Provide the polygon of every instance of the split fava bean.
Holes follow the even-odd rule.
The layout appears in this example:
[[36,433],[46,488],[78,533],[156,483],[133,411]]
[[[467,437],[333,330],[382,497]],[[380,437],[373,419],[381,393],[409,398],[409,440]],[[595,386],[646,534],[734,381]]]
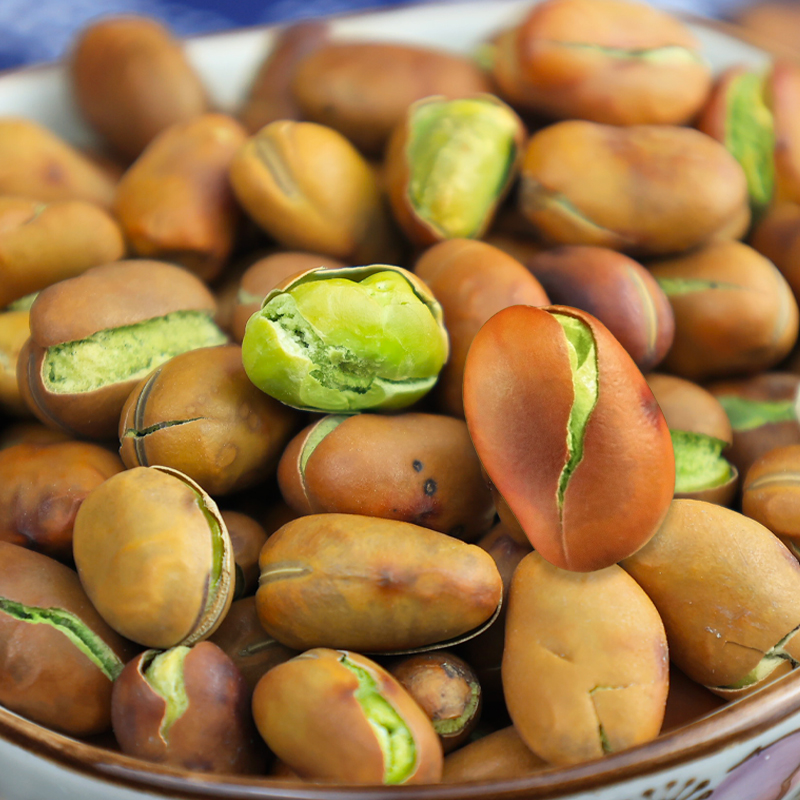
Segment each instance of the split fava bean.
[[[522,528],[540,554],[557,566],[582,571],[604,568],[638,549],[653,535],[667,511],[675,487],[674,455],[667,425],[649,388],[628,354],[601,323],[585,312],[562,306],[539,308],[516,306],[500,311],[476,335],[466,361],[464,392],[466,419],[479,458],[506,505],[498,504],[501,516],[507,524]],[[506,507],[516,519],[502,517]]]
[[431,722],[419,706],[391,675],[368,658],[348,651],[315,648],[270,670],[257,685],[253,698],[253,713],[260,733],[272,751],[301,777],[337,780],[344,783],[389,784],[438,782],[441,777],[443,756],[440,742]]
[[147,650],[128,663],[114,683],[111,708],[114,733],[123,752],[146,760],[206,773],[253,773],[262,771],[266,758],[254,727],[249,707],[249,693],[245,680],[231,659],[216,645],[210,642],[201,642],[193,647],[179,646],[163,651]]
[[399,652],[441,643],[467,634],[490,619],[501,603],[502,581],[491,556],[476,546],[466,544],[445,534],[400,521],[355,515],[330,513],[302,517],[287,524],[270,536],[260,555],[261,579],[256,596],[259,615],[264,628],[283,644],[300,650],[318,646],[352,648],[364,652]]
[[134,647],[110,628],[93,607],[73,570],[46,556],[6,542],[0,542],[0,693],[0,703],[32,720],[72,735],[82,736],[107,731],[111,725],[111,685],[135,651]]
[[262,391],[291,406],[307,410],[350,413],[365,409],[397,409],[410,405],[432,389],[450,348],[440,306],[417,276],[401,268],[383,264],[335,270],[320,268],[292,277],[265,297],[261,310],[249,319],[242,345],[243,362],[248,376]]

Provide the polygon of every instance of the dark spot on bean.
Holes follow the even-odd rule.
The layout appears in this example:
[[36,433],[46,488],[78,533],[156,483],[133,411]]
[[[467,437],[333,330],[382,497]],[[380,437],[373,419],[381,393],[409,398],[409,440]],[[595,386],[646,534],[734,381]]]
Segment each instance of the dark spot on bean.
[[437,482],[433,479],[427,479],[424,485],[424,491],[427,496],[432,496],[437,490]]
[[464,525],[455,525],[449,532],[448,530],[448,535],[455,538],[461,538],[464,534],[465,530]]
[[418,460],[414,460],[412,464],[414,471],[418,473],[423,469],[423,464],[422,462]]

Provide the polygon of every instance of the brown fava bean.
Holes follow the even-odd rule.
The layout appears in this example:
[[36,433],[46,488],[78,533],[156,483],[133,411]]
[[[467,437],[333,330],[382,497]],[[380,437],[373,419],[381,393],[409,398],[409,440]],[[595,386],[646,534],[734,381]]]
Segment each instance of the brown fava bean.
[[674,316],[668,299],[650,273],[637,262],[615,251],[599,247],[579,246],[564,246],[543,252],[526,263],[527,267],[539,281],[553,303],[580,308],[598,318],[619,341],[642,371],[650,370],[662,360],[672,344],[674,332]]
[[488,228],[499,205],[509,190],[516,176],[526,133],[523,123],[513,110],[492,94],[482,94],[450,100],[437,96],[422,99],[412,104],[394,131],[387,147],[385,166],[389,199],[395,219],[411,242],[418,246],[427,246],[451,238],[479,238]]
[[503,686],[509,713],[523,741],[538,755],[554,764],[575,764],[654,739],[658,734],[663,718],[668,686],[667,638],[656,608],[635,582],[617,564],[591,573],[578,574],[554,567],[537,553],[530,553],[518,566],[511,583],[502,670]]
[[49,444],[18,444],[0,451],[0,540],[36,550],[65,563],[72,562],[72,539],[74,520],[80,506],[88,494],[110,477],[122,471],[124,467],[116,455],[97,445],[83,442],[68,441]]
[[58,426],[74,434],[94,438],[115,437],[123,404],[136,384],[150,372],[176,354],[199,347],[222,344],[226,338],[212,320],[216,306],[214,297],[199,279],[180,267],[162,262],[132,260],[97,266],[78,276],[43,289],[32,306],[30,319],[31,337],[20,353],[17,374],[21,393],[33,412],[45,423]]
[[796,556],[800,556],[800,443],[771,450],[759,458],[749,469],[743,482],[742,493],[742,512],[762,524],[783,540]]
[[355,263],[392,262],[395,234],[384,206],[376,177],[370,166],[347,139],[333,129],[312,123],[283,120],[268,124],[245,143],[236,154],[230,167],[230,181],[238,201],[252,219],[286,248],[316,252]]
[[498,38],[493,74],[503,96],[525,108],[560,118],[579,118],[617,125],[648,124],[680,124],[688,122],[700,108],[708,93],[711,81],[710,69],[701,56],[699,43],[685,25],[675,17],[645,4],[611,0],[551,0],[533,6],[518,26]]
[[96,608],[112,627],[143,646],[164,649],[181,644],[190,645],[207,637],[217,628],[231,604],[234,589],[232,544],[215,502],[185,475],[165,467],[136,467],[106,480],[85,499],[75,519],[73,538],[74,556],[81,582]]
[[706,246],[687,255],[650,265],[651,272],[669,298],[675,315],[675,335],[673,344],[663,363],[664,368],[690,380],[701,380],[763,370],[775,364],[788,354],[798,337],[798,307],[790,288],[774,265],[751,248],[739,242],[720,242]]
[[732,442],[733,433],[730,421],[722,405],[710,392],[693,382],[676,376],[659,373],[650,373],[645,376],[649,387],[653,392],[670,430],[678,430],[701,434],[721,440],[728,444]]
[[510,526],[519,525],[542,556],[558,566],[579,571],[600,569],[637,550],[652,536],[668,510],[675,483],[673,450],[667,425],[649,388],[628,354],[600,322],[585,312],[559,305],[542,308],[515,306],[497,313],[477,334],[467,357],[464,386],[465,413],[470,434],[481,462],[516,520],[500,516]]
[[284,500],[300,514],[313,514],[331,512],[366,515],[408,522],[445,533],[466,541],[473,541],[491,526],[495,512],[491,495],[482,477],[480,465],[463,421],[433,414],[408,413],[389,416],[366,414],[347,416],[327,416],[298,434],[285,450],[278,467],[278,480]]
[[761,524],[733,511],[708,502],[675,499],[661,528],[645,547],[622,562],[622,566],[641,585],[658,609],[667,632],[671,659],[687,676],[715,691],[756,688],[776,676],[773,671],[798,658],[800,640],[791,638],[800,626],[800,566],[783,544]]
[[520,737],[513,725],[489,734],[447,755],[444,761],[442,783],[459,783],[494,780],[507,780],[530,775],[547,767],[548,763],[532,752]]
[[[299,654],[297,650],[286,647],[275,640],[263,629],[257,613],[255,597],[246,597],[239,600],[235,600],[218,629],[210,636],[208,641],[213,642],[229,656],[241,673],[252,693],[260,679],[267,671]],[[225,512],[223,516],[227,517],[230,512]]]
[[258,557],[268,535],[262,526],[253,518],[245,514],[234,511],[222,511],[221,513],[231,540],[236,571],[236,598],[253,594],[257,588],[259,575]]
[[251,84],[248,95],[238,116],[247,131],[253,134],[269,123],[279,120],[300,120],[303,116],[290,88],[296,66],[305,56],[323,44],[328,37],[329,25],[325,20],[309,19],[286,27],[279,32],[266,58],[262,63]]
[[[424,712],[392,676],[368,658],[346,651],[315,648],[270,670],[260,681],[253,695],[253,714],[260,733],[272,751],[303,778],[331,779],[353,784],[438,783],[442,770],[442,752],[438,737]],[[380,737],[375,729],[385,732]]]
[[174,123],[185,121],[206,112],[209,101],[199,76],[189,62],[179,41],[157,20],[141,17],[119,17],[101,20],[84,28],[74,45],[69,65],[69,70],[75,99],[81,112],[95,130],[100,133],[121,155],[135,159],[157,134]]
[[92,203],[76,200],[58,201],[47,204],[18,197],[0,197],[0,307],[57,282],[80,274],[90,267],[121,259],[126,251],[120,226],[109,214]]
[[23,421],[4,426],[0,432],[0,450],[19,444],[26,444],[41,445],[72,440],[66,433],[48,427],[37,421]]
[[696,130],[669,126],[637,125],[622,128],[581,121],[565,121],[548,127],[531,136],[523,159],[521,171],[520,208],[544,239],[554,244],[596,245],[643,256],[674,253],[698,246],[748,213],[747,183],[743,169],[723,145]]
[[0,704],[39,723],[74,736],[82,736],[103,732],[110,727],[112,684],[134,649],[107,625],[93,608],[73,570],[43,555],[3,541],[0,547]]
[[516,259],[488,243],[466,239],[449,239],[428,249],[415,264],[414,271],[428,286],[442,307],[451,345],[450,356],[440,375],[435,392],[442,410],[456,417],[463,417],[463,403],[462,390],[464,366],[471,341],[480,328],[495,312],[512,305],[548,305],[550,300],[539,282]]
[[161,465],[180,470],[213,495],[222,495],[251,486],[273,475],[283,447],[296,427],[298,414],[257,389],[247,377],[242,364],[241,347],[232,344],[188,351],[175,356],[158,368],[134,388],[124,405],[119,423],[120,455],[127,467]]
[[479,721],[483,701],[480,683],[473,669],[459,657],[446,651],[408,656],[392,665],[389,670],[427,714],[440,738],[444,752],[448,753],[466,742]]
[[116,182],[89,159],[55,134],[31,121],[19,118],[5,117],[0,122],[0,195],[16,195],[44,202],[63,200],[83,200],[107,209],[112,205]]
[[112,699],[112,717],[114,733],[123,753],[146,760],[204,773],[241,774],[263,772],[266,766],[266,755],[258,738],[249,709],[249,692],[245,681],[233,662],[219,647],[210,642],[201,642],[192,648],[180,646],[162,652],[147,650],[128,663],[114,684]]
[[244,337],[245,327],[250,317],[260,309],[264,299],[269,292],[293,276],[322,266],[335,269],[343,268],[348,265],[331,257],[302,252],[278,252],[260,259],[253,264],[242,274],[237,299],[232,318],[232,332],[237,341],[241,342]]
[[233,247],[238,211],[228,179],[228,172],[234,155],[246,141],[246,131],[233,118],[220,114],[207,114],[170,126],[154,139],[124,175],[118,186],[114,204],[114,210],[133,249],[139,256],[177,262],[205,280],[211,280],[219,274]]
[[261,579],[256,597],[259,616],[265,629],[281,643],[300,650],[318,646],[353,647],[365,652],[397,652],[433,645],[465,634],[490,619],[501,601],[502,583],[492,558],[481,549],[432,530],[403,522],[349,514],[319,514],[300,518],[283,526],[269,538],[260,555]]
[[462,56],[426,48],[386,42],[332,42],[318,48],[299,62],[291,83],[293,95],[306,119],[335,128],[366,153],[380,156],[391,133],[412,103],[433,95],[455,98],[491,91],[491,84],[485,73],[471,60]]

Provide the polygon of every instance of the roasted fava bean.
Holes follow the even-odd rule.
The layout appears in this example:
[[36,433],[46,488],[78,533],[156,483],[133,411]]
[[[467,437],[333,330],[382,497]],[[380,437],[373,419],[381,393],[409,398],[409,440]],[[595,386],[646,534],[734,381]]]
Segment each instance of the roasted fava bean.
[[398,652],[424,647],[465,635],[491,618],[502,598],[502,581],[492,558],[483,550],[446,535],[400,521],[346,514],[320,514],[298,518],[270,536],[260,555],[261,579],[256,597],[259,616],[265,629],[282,643],[300,650],[320,646],[356,648],[363,652]]
[[[629,355],[600,322],[585,312],[562,306],[539,308],[516,306],[500,311],[477,333],[467,358],[464,387],[466,419],[475,448],[490,479],[507,505],[497,504],[502,518],[509,526],[521,527],[537,551],[556,566],[581,571],[601,569],[638,550],[654,533],[669,508],[675,481],[673,450],[667,425],[649,388]],[[516,518],[509,520],[505,508]]]
[[482,477],[480,465],[463,421],[439,415],[410,413],[390,416],[371,414],[325,417],[296,436],[285,450],[278,468],[278,480],[284,499],[300,514],[333,512],[358,514],[401,520],[442,532],[466,541],[473,541],[490,527],[495,513],[491,494]]
[[749,244],[777,267],[791,288],[796,300],[800,295],[800,205],[793,203],[778,203],[768,209],[754,227],[749,238]]
[[372,168],[347,139],[333,129],[312,123],[281,120],[269,124],[248,140],[237,153],[231,165],[230,181],[238,201],[252,219],[286,248],[316,252],[354,263],[367,263],[381,259],[390,260],[395,251],[395,234],[383,203],[379,186]]
[[353,784],[410,784],[439,782],[442,770],[442,752],[438,737],[425,713],[392,676],[371,660],[352,652],[315,648],[270,670],[260,681],[253,696],[253,714],[260,733],[272,751],[303,778],[331,779]]
[[297,650],[289,648],[281,644],[267,633],[262,626],[257,613],[255,597],[246,597],[239,600],[235,600],[218,629],[207,640],[213,642],[229,656],[241,673],[252,693],[260,679],[267,671],[299,654]]
[[389,671],[418,703],[428,716],[441,740],[444,752],[448,753],[465,743],[479,721],[482,708],[481,686],[475,673],[469,665],[457,656],[444,650],[433,653],[418,654],[407,657],[392,665]]
[[134,649],[106,624],[90,603],[74,571],[48,557],[3,541],[0,545],[0,667],[0,704],[37,722],[75,736],[82,736],[103,732],[111,727],[111,686]]
[[550,300],[540,284],[516,259],[488,243],[467,239],[449,239],[428,249],[415,264],[414,273],[425,282],[442,307],[444,320],[451,341],[451,354],[441,373],[435,392],[438,402],[445,412],[454,416],[463,417],[463,403],[462,390],[464,365],[471,342],[480,327],[496,312],[511,305],[519,304],[540,306],[549,304]]
[[291,82],[292,92],[306,119],[335,128],[363,151],[372,155],[380,155],[391,133],[413,102],[435,95],[454,98],[492,91],[488,77],[472,60],[455,54],[402,44],[363,42],[332,42],[320,47],[300,62]]
[[674,316],[668,299],[650,273],[637,262],[615,251],[604,248],[584,246],[565,246],[545,251],[529,260],[526,265],[547,293],[552,303],[580,308],[598,318],[624,347],[642,371],[650,370],[662,360],[672,344],[674,332]]
[[96,438],[110,438],[116,434],[122,407],[135,385],[155,368],[177,354],[200,347],[222,344],[227,339],[212,319],[216,306],[214,297],[198,278],[173,264],[132,259],[94,267],[83,274],[51,286],[41,292],[31,308],[31,336],[20,354],[17,374],[22,395],[35,414],[46,424],[59,426],[73,434]]
[[282,450],[295,428],[298,414],[257,389],[247,377],[242,364],[241,347],[232,344],[209,348],[200,348],[179,354],[159,367],[133,389],[123,408],[119,423],[120,455],[127,467],[161,465],[178,469],[198,483],[212,495],[222,495],[251,486],[273,475]]
[[90,267],[114,261],[122,257],[126,251],[120,226],[107,212],[92,203],[74,200],[48,203],[17,197],[0,197],[0,308],[57,282],[80,274]]
[[699,43],[686,26],[673,16],[645,4],[616,0],[549,0],[534,6],[518,26],[497,37],[493,74],[502,93],[512,104],[560,118],[579,118],[617,125],[646,124],[681,124],[690,121],[705,100],[712,82],[710,69],[701,56]]
[[795,555],[800,557],[800,445],[796,444],[770,450],[755,462],[746,473],[742,488],[742,510],[744,514],[756,520],[780,537]]
[[668,297],[675,315],[675,336],[672,346],[663,363],[665,369],[692,380],[730,376],[767,369],[787,355],[795,343],[798,332],[798,306],[790,288],[775,266],[747,245],[734,241],[713,243],[687,255],[650,265],[650,270]]
[[768,529],[746,516],[714,504],[684,499],[674,500],[661,528],[645,547],[622,562],[622,566],[639,583],[657,607],[666,628],[672,661],[692,679],[720,694],[750,692],[794,666],[800,658],[800,639],[794,637],[800,626],[800,566],[788,550]]
[[122,17],[102,20],[85,28],[75,44],[69,65],[74,93],[79,109],[94,129],[99,133],[122,155],[130,159],[136,158],[155,136],[170,125],[198,116],[207,110],[208,100],[199,76],[190,64],[179,41],[175,40],[167,29],[154,19],[139,17]]
[[219,647],[210,642],[200,642],[193,647],[177,646],[162,652],[147,650],[126,665],[114,684],[111,709],[114,733],[123,752],[150,761],[207,773],[261,773],[266,765],[266,757],[249,713],[249,692],[245,681],[233,662]]
[[138,467],[124,471],[104,482],[85,499],[75,519],[73,538],[74,556],[80,579],[95,607],[113,628],[146,647],[166,649],[180,644],[189,645],[208,637],[218,627],[233,599],[234,571],[231,541],[214,501],[186,476],[164,467]]
[[489,734],[447,755],[444,761],[442,783],[457,783],[494,780],[506,780],[530,775],[547,767],[547,762],[532,752],[520,737],[513,725]]
[[537,755],[554,764],[575,764],[654,739],[661,728],[667,694],[668,680],[667,638],[656,608],[639,586],[617,565],[581,575],[554,567],[537,553],[530,553],[517,567],[511,584],[502,670],[503,686],[509,713],[522,739]]
[[393,133],[387,149],[386,168],[389,197],[395,217],[412,243],[425,246],[450,238],[479,238],[489,227],[497,207],[508,191],[517,173],[525,132],[524,125],[514,111],[491,94],[451,100],[440,97],[425,98],[413,104]]
[[238,212],[228,180],[228,173],[233,157],[246,140],[246,132],[233,118],[220,114],[207,114],[171,126],[154,139],[124,175],[118,186],[114,204],[114,210],[134,251],[140,256],[179,263],[205,280],[211,280],[219,274],[233,247]]
[[281,30],[251,84],[247,97],[238,117],[249,133],[253,134],[269,123],[280,120],[300,120],[303,116],[290,88],[296,65],[308,54],[324,43],[328,36],[329,24],[325,20],[310,19],[288,26]]
[[676,376],[653,373],[647,376],[647,381],[666,419],[672,440],[676,465],[676,477],[675,496],[695,499],[727,505],[734,496],[738,481],[738,472],[721,453],[733,442],[731,425],[723,407],[710,393],[698,385]]
[[414,274],[395,266],[373,265],[336,270],[320,267],[289,279],[266,296],[260,311],[249,319],[242,345],[243,364],[250,380],[266,393],[291,406],[307,410],[350,413],[367,409],[396,409],[406,407],[425,395],[433,386],[448,354],[448,337],[443,324],[441,307],[427,288]]
[[746,177],[739,163],[719,142],[693,129],[650,125],[618,127],[581,121],[565,121],[548,127],[531,136],[521,167],[520,209],[546,240],[556,244],[597,245],[644,256],[675,253],[701,245],[743,218],[744,232],[749,216]]
[[81,504],[88,494],[110,477],[122,471],[123,466],[116,455],[97,445],[84,442],[69,441],[49,444],[18,444],[0,451],[0,539],[39,551],[53,558],[69,564],[72,560],[72,536],[75,517]]
[[110,208],[115,190],[115,181],[100,167],[59,137],[34,122],[20,118],[6,117],[0,120],[0,157],[3,167],[0,177],[0,195],[14,195],[34,199],[45,203],[62,200],[81,200],[94,203],[103,208]]

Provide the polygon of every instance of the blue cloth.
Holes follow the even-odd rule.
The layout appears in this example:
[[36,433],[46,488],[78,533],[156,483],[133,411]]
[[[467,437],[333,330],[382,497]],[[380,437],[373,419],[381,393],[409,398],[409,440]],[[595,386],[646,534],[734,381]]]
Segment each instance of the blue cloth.
[[[400,5],[403,0],[183,0],[179,3],[168,0],[33,0],[0,0],[0,69],[6,69],[28,63],[55,60],[63,56],[76,32],[95,18],[115,14],[132,13],[153,16],[167,23],[178,36],[185,36],[238,27],[287,21],[360,9]],[[743,0],[657,0],[657,5],[711,16],[718,15],[727,8],[739,4]]]

